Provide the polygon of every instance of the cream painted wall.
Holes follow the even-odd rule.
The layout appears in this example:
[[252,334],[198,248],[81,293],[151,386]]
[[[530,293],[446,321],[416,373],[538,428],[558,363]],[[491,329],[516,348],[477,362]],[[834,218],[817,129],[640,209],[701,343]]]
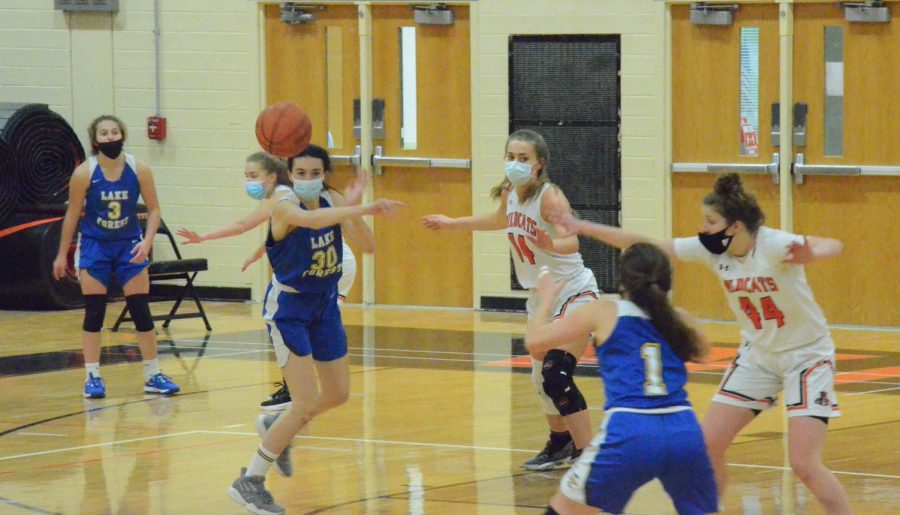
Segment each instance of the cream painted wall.
[[[86,126],[98,114],[114,113],[122,118],[130,130],[126,149],[152,166],[165,220],[174,230],[185,225],[202,233],[251,212],[255,205],[243,192],[243,159],[257,148],[253,133],[254,121],[261,104],[258,4],[244,0],[160,0],[162,114],[168,118],[168,138],[160,143],[146,137],[146,118],[156,113],[154,58],[154,23],[153,0],[121,0],[119,13],[66,13],[53,9],[53,0],[3,0],[0,4],[0,102],[44,102],[69,121],[87,149]],[[181,249],[189,257],[208,257],[211,270],[198,276],[198,284],[246,288],[262,283],[257,272],[240,273],[241,264],[261,239],[259,232]],[[157,242],[155,252],[164,258],[172,255],[167,244]]]
[[[503,150],[508,131],[508,37],[512,34],[621,34],[622,66],[621,70],[622,106],[622,210],[624,228],[663,238],[669,233],[668,178],[666,171],[666,79],[665,10],[664,2],[624,0],[569,0],[558,2],[542,0],[482,0],[473,4],[473,72],[473,209],[477,214],[496,209],[496,204],[489,199],[489,190],[503,179]],[[474,305],[478,307],[481,296],[525,296],[509,289],[509,252],[506,235],[498,232],[474,234]]]

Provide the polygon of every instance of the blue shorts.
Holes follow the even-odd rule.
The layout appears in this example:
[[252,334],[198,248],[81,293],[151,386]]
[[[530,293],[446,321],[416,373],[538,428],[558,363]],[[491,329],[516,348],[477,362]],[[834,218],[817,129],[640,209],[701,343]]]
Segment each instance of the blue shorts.
[[286,291],[270,283],[265,296],[263,314],[276,354],[279,366],[285,366],[290,353],[300,356],[312,355],[316,361],[326,362],[341,358],[347,354],[347,345],[346,336],[337,302],[338,294],[336,287],[331,291],[326,293],[292,292]]
[[600,431],[578,460],[562,479],[561,490],[567,497],[610,513],[622,513],[636,489],[657,477],[673,502],[679,514],[699,514],[718,512],[718,502],[716,484],[700,426],[693,411],[689,409],[670,413],[652,414],[613,410],[609,410]]
[[76,264],[77,268],[85,270],[94,278],[109,289],[110,279],[114,277],[119,286],[123,288],[126,283],[140,273],[149,265],[149,259],[141,263],[129,263],[133,256],[131,252],[135,245],[141,242],[141,238],[121,240],[104,240],[81,236],[78,245],[78,260]]

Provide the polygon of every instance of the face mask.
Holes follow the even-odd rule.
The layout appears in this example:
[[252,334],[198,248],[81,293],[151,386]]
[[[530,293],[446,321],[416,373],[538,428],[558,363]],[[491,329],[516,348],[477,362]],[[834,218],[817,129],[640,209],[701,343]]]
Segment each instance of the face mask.
[[728,227],[726,227],[720,231],[713,233],[698,233],[698,235],[700,242],[707,250],[713,254],[720,255],[726,252],[727,249],[735,236],[727,236],[725,233]]
[[245,183],[245,189],[247,194],[252,198],[256,200],[261,200],[265,198],[266,188],[261,181],[249,181]]
[[318,179],[304,180],[293,180],[293,189],[300,199],[304,201],[312,201],[318,198],[324,186],[323,182],[324,178],[316,178]]
[[122,138],[117,140],[97,143],[98,150],[107,157],[111,159],[116,159],[120,154],[122,150],[124,142]]
[[507,161],[505,164],[505,174],[507,178],[513,186],[518,187],[523,185],[530,181],[532,177],[530,164],[517,161]]

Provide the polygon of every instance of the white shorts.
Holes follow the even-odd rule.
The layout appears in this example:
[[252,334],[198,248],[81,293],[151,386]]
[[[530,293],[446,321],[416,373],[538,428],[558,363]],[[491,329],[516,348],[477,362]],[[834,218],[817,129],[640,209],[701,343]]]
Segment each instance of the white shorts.
[[833,340],[827,334],[818,340],[804,347],[782,352],[764,352],[747,342],[741,345],[738,355],[727,370],[712,401],[755,410],[766,410],[776,405],[778,393],[783,390],[789,417],[812,416],[829,418],[841,416],[834,387],[835,361]]
[[[560,293],[556,300],[552,313],[554,319],[560,318],[586,304],[599,298],[599,291],[593,273],[588,269],[584,269],[577,278],[568,282]],[[544,412],[548,415],[559,415],[559,411],[543,389],[542,362],[532,358],[532,381],[536,388]],[[531,318],[539,300],[535,290],[531,290],[526,305],[527,318]]]
[[345,243],[343,247],[342,271],[342,275],[338,283],[338,302],[342,304],[354,284],[357,266],[355,256],[349,246]]

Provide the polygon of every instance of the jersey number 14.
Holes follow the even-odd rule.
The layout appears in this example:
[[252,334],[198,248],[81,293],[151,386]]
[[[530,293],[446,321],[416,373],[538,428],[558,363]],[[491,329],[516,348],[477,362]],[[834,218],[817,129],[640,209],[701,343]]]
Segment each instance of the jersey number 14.
[[518,235],[518,239],[513,233],[508,233],[508,237],[520,260],[520,261],[525,262],[527,258],[528,264],[535,265],[535,255],[526,244],[526,241],[524,235]]

